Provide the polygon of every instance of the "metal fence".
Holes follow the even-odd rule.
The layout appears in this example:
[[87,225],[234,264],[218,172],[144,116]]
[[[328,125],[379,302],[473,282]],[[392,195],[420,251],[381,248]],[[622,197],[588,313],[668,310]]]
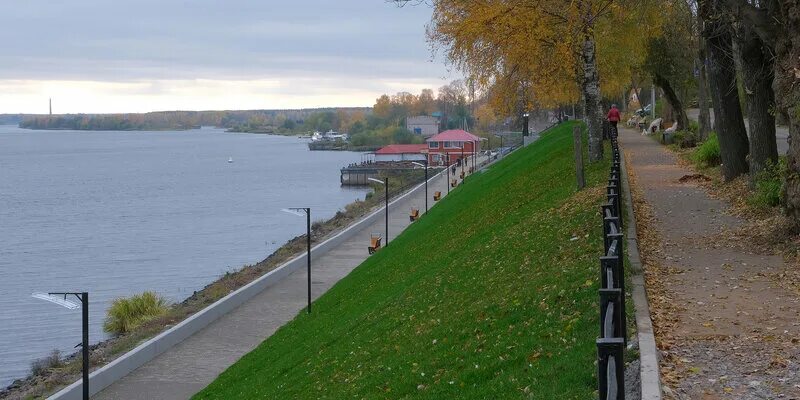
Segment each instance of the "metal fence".
[[600,268],[601,286],[599,290],[600,304],[600,336],[596,342],[598,354],[598,375],[599,399],[604,400],[625,400],[624,379],[624,352],[627,340],[627,330],[626,323],[623,237],[622,196],[620,169],[621,159],[617,139],[617,130],[612,128],[608,130],[612,153],[612,164],[606,192],[608,202],[602,206],[604,254],[600,258]]

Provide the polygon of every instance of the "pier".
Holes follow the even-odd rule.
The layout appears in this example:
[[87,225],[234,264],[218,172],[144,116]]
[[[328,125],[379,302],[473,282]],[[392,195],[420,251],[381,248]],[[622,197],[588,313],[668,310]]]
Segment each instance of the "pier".
[[340,169],[340,182],[342,186],[365,186],[369,185],[368,178],[378,178],[382,175],[404,173],[422,169],[409,161],[397,162],[379,162],[369,161],[359,164],[352,164]]

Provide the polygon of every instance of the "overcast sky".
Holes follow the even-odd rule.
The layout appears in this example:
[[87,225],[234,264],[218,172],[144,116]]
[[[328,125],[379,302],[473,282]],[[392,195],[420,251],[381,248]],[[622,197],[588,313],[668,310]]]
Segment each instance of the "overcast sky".
[[371,106],[379,95],[403,90],[417,93],[423,88],[436,88],[460,76],[448,70],[441,59],[433,60],[423,31],[432,11],[427,5],[398,8],[381,0],[70,0],[3,0],[0,25],[5,33],[0,54],[0,113],[47,113],[47,99],[52,96],[54,113],[131,112],[170,110],[293,108],[328,106]]

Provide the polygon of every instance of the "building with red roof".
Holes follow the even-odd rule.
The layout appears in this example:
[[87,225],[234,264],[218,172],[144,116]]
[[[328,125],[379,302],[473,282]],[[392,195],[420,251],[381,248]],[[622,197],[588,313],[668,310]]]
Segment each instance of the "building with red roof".
[[428,159],[429,165],[450,165],[457,162],[462,159],[477,154],[480,150],[481,138],[463,130],[446,130],[426,140],[427,144]]
[[425,152],[428,146],[425,144],[394,144],[385,146],[374,152],[374,162],[381,162],[412,161],[423,161],[426,159]]

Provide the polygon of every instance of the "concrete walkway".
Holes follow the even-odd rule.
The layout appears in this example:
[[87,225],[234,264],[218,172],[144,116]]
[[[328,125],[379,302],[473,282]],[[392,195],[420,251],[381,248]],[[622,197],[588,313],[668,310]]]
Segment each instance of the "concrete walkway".
[[640,235],[640,249],[644,256],[648,295],[661,357],[660,364],[667,399],[755,399],[800,398],[800,349],[796,344],[800,334],[800,299],[797,293],[787,290],[769,276],[786,268],[781,256],[758,253],[746,244],[723,239],[724,233],[743,226],[744,221],[726,214],[727,204],[713,198],[694,181],[679,182],[681,178],[694,172],[677,164],[676,156],[652,139],[623,128],[620,139],[632,173],[636,178],[636,188],[641,191],[647,204],[652,208],[653,219],[645,224],[660,235],[660,243],[644,243]]
[[[212,382],[221,373],[306,308],[307,284],[306,272],[304,267],[257,295],[249,301],[97,394],[93,399],[114,400],[176,400],[189,398]],[[313,260],[312,285],[313,299],[318,298],[368,257],[367,249],[370,239],[370,232],[384,232],[384,219],[361,231],[340,246]],[[418,207],[423,214],[425,207],[424,189],[390,208],[389,243],[410,224],[409,213],[412,206]],[[429,208],[436,204],[432,198],[435,191],[441,191],[443,197],[447,195],[446,173],[429,181]]]

